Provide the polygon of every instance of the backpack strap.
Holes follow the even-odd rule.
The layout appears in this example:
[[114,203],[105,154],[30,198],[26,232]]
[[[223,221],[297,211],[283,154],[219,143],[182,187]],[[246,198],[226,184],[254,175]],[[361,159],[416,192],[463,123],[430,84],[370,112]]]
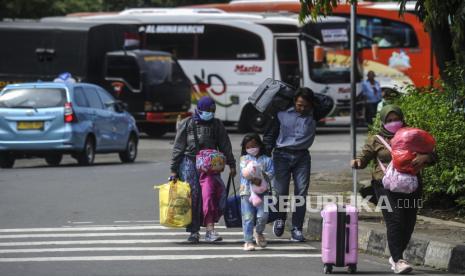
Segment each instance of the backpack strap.
[[194,119],[191,117],[190,121],[192,125],[194,138],[195,145],[197,153],[200,151],[199,139],[198,136],[197,129],[197,125]]
[[[376,135],[376,139],[377,137],[378,139],[391,153],[392,149],[390,145],[386,142],[386,140],[379,135]],[[377,160],[379,164],[379,165],[384,173],[386,172],[386,167],[382,163],[378,157]]]
[[381,143],[391,152],[392,152],[392,148],[391,147],[386,140],[379,135],[376,135],[376,136]]

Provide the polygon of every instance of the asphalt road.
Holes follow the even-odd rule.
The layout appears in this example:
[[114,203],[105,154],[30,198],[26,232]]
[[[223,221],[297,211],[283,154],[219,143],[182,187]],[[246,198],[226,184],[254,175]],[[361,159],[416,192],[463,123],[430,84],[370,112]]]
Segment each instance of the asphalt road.
[[[240,229],[219,229],[225,240],[219,245],[204,243],[197,245],[184,244],[186,233],[182,230],[163,228],[158,223],[157,196],[152,186],[167,182],[172,134],[162,139],[143,138],[140,144],[138,161],[133,164],[120,164],[116,154],[98,156],[94,167],[79,167],[73,159],[65,157],[63,165],[55,168],[46,166],[44,160],[18,160],[14,169],[0,170],[0,276],[48,275],[284,275],[322,275],[322,266],[318,242],[291,243],[286,235],[279,239],[270,234],[271,227],[267,228],[269,243],[268,249],[243,253]],[[312,150],[312,172],[324,172],[346,170],[350,155],[349,135],[345,132],[327,130],[319,133]],[[386,260],[360,254],[359,273],[366,275],[392,274]],[[231,137],[235,152],[238,153],[241,135],[232,133]],[[442,274],[432,270],[419,267],[414,273],[427,275]],[[360,146],[365,137],[361,133],[358,138]],[[337,273],[345,269],[335,269]]]

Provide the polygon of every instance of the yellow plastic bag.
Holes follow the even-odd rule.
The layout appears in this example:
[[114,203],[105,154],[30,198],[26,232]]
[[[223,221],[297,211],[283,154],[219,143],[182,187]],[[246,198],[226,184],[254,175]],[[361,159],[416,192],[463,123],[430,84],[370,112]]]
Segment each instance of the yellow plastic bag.
[[192,213],[191,192],[189,183],[178,180],[176,182],[172,181],[168,183],[154,187],[154,189],[159,189],[159,199],[160,221],[161,225],[169,227],[178,227],[180,228],[185,227],[191,223],[192,219]]

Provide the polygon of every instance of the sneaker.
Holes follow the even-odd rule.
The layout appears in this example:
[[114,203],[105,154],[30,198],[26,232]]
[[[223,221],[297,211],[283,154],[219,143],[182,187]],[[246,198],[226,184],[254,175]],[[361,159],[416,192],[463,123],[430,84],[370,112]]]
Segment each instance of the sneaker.
[[191,233],[187,240],[190,243],[195,244],[199,243],[200,238],[200,234],[197,232],[193,232],[195,233]]
[[389,258],[389,262],[391,265],[391,270],[393,270],[394,272],[395,268],[395,262],[394,262],[392,257]]
[[278,219],[274,221],[273,226],[273,232],[275,236],[280,237],[283,235],[285,226],[285,221],[281,219]]
[[395,262],[394,273],[397,274],[407,274],[411,272],[413,268],[410,265],[407,261],[400,259],[396,264]]
[[246,242],[245,244],[244,242],[244,246],[243,250],[246,251],[254,251],[255,249],[255,248],[254,244],[250,242]]
[[254,235],[257,246],[262,247],[260,248],[265,248],[267,246],[267,242],[264,235],[262,234],[255,233],[255,235]]
[[214,242],[221,241],[222,239],[222,237],[214,230],[208,231],[207,229],[205,237],[205,241],[210,242]]
[[303,237],[302,231],[301,231],[297,229],[293,229],[291,232],[291,241],[302,242],[306,241],[305,240],[304,235]]

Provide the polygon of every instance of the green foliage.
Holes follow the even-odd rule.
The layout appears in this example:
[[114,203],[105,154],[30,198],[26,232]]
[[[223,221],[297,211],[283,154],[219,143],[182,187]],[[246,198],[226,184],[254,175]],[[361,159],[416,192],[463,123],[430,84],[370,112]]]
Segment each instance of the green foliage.
[[[440,88],[420,89],[411,86],[407,88],[407,93],[396,102],[402,109],[405,114],[406,123],[410,126],[423,129],[431,133],[437,141],[436,149],[439,159],[435,165],[423,170],[424,194],[426,202],[433,206],[441,200],[453,202],[465,211],[465,114],[464,110],[465,102],[465,96],[464,67],[450,66],[447,73],[451,80],[443,84]],[[380,122],[378,117],[371,131],[373,134],[379,130]]]
[[[465,1],[461,0],[417,0],[415,9],[420,19],[425,25],[428,30],[435,27],[440,27],[443,25],[448,25],[450,29],[452,40],[452,47],[455,53],[456,61],[461,62],[465,62],[465,50],[464,46],[465,42]],[[401,5],[400,13],[405,12],[405,5],[410,0],[397,0]]]

